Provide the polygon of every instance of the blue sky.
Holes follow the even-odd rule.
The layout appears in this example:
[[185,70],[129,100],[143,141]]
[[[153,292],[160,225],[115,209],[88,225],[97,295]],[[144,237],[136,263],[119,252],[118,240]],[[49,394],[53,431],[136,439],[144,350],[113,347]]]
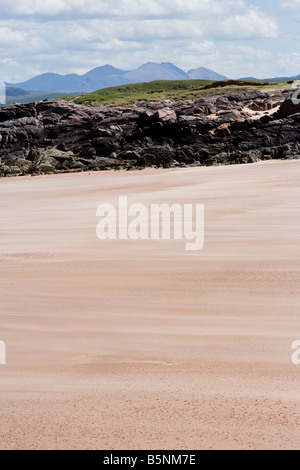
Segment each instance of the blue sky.
[[1,0],[0,25],[0,80],[17,82],[48,71],[65,74],[70,72],[83,73],[95,67],[109,63],[121,69],[132,69],[150,61],[160,62],[169,61],[185,70],[205,66],[233,78],[245,76],[267,77],[300,74],[300,0],[106,0]]

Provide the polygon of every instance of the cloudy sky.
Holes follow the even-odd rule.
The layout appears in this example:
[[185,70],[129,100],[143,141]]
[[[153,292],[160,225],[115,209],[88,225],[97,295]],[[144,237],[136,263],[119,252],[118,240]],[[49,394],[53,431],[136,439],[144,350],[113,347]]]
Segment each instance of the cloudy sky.
[[121,69],[133,69],[146,62],[172,62],[186,71],[203,65],[230,77],[252,76],[263,77],[300,74],[300,0],[108,0],[0,0],[0,80],[17,82],[48,71],[64,74],[74,72],[82,74],[95,67],[109,63]]

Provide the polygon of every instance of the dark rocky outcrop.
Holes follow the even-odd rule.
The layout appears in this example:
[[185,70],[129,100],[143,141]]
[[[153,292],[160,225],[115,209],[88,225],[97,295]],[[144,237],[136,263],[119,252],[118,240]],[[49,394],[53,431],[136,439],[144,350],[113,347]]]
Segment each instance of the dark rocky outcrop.
[[131,106],[82,106],[69,102],[59,100],[0,107],[0,176],[54,173],[73,171],[144,168],[148,166],[159,167],[174,167],[244,163],[249,163],[261,160],[300,158],[300,107],[291,101],[292,90],[280,90],[265,92],[257,90],[241,90],[217,96],[207,97],[194,102],[141,102]]

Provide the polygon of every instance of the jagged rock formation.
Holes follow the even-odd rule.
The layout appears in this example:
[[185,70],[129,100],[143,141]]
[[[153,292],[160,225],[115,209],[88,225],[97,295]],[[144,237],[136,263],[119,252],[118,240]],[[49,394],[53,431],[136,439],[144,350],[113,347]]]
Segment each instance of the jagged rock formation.
[[204,98],[195,102],[157,102],[146,103],[140,102],[131,106],[109,106],[89,107],[59,100],[20,105],[4,106],[0,108],[0,176],[52,173],[109,169],[126,169],[151,167],[171,167],[191,165],[209,165],[247,163],[263,160],[286,158],[300,158],[300,105],[294,105],[291,99],[292,90],[280,90],[265,92],[251,90],[233,92],[221,95]]

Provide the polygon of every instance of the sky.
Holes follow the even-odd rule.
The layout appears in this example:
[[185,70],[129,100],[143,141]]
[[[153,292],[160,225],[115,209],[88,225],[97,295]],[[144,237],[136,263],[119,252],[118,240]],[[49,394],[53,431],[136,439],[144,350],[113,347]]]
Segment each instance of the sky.
[[95,67],[107,64],[126,70],[134,69],[147,62],[171,62],[186,71],[203,66],[232,78],[253,76],[260,78],[300,75],[300,0],[109,0],[0,0],[0,80],[11,82],[20,82],[39,74],[47,72],[83,74]]

